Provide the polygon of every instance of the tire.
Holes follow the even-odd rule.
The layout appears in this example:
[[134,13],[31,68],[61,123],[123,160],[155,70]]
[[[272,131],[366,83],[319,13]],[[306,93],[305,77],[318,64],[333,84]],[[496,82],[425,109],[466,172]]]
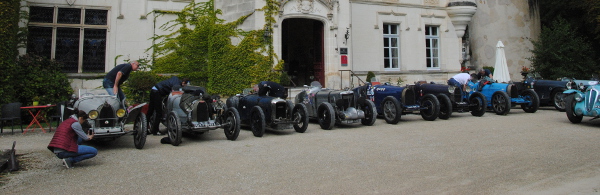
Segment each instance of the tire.
[[167,126],[168,136],[171,141],[172,146],[177,146],[181,143],[182,137],[182,133],[181,122],[176,112],[174,111],[173,111],[168,114],[167,121]]
[[298,103],[293,107],[291,121],[292,119],[295,123],[293,126],[296,132],[300,133],[304,133],[307,129],[309,121],[308,113],[307,109],[305,105],[301,103]]
[[251,124],[250,124],[252,132],[255,137],[261,137],[264,135],[266,126],[265,116],[263,111],[261,107],[259,106],[254,106],[251,110],[250,118],[251,122]]
[[530,103],[525,104],[521,104],[521,107],[525,112],[530,113],[535,113],[539,108],[540,101],[538,96],[536,92],[532,89],[526,89],[528,90],[524,90],[521,94],[522,98],[523,98],[530,101]]
[[484,115],[487,109],[487,101],[485,97],[482,93],[478,92],[474,92],[469,98],[469,102],[470,104],[469,109],[472,115],[480,117]]
[[160,122],[160,118],[158,116],[156,111],[153,111],[152,115],[149,119],[148,124],[148,129],[150,134],[157,135],[159,130]]
[[367,99],[365,99],[363,105],[361,109],[364,111],[365,118],[361,119],[361,122],[362,124],[367,126],[371,126],[375,123],[377,115],[377,111],[374,103],[371,101]]
[[396,124],[401,120],[402,110],[402,105],[395,97],[391,96],[386,96],[383,100],[381,104],[382,111],[383,113],[382,114],[387,124]]
[[564,98],[565,98],[565,94],[562,93],[567,90],[564,88],[560,88],[555,90],[554,90],[550,97],[553,105],[558,111],[563,112],[566,110],[566,104]]
[[324,102],[319,105],[317,112],[318,122],[322,129],[326,130],[330,130],[334,127],[335,123],[335,112],[332,105],[328,102]]
[[240,121],[240,117],[239,113],[236,108],[231,107],[231,108],[226,109],[225,114],[226,114],[223,122],[227,124],[223,126],[225,135],[226,135],[227,139],[232,141],[236,140],[239,135],[240,131]]
[[442,119],[449,119],[453,112],[452,103],[450,99],[447,95],[443,94],[439,94],[437,97],[440,104],[440,109],[439,118]]
[[134,135],[134,144],[137,149],[141,149],[144,147],[146,140],[148,129],[147,123],[148,124],[146,116],[144,113],[140,113],[138,117],[136,119],[134,123],[134,127],[133,128],[136,132]]
[[440,105],[439,101],[435,96],[431,94],[427,94],[422,98],[421,103],[421,108],[420,113],[423,119],[429,121],[433,121],[438,118],[440,111]]
[[571,123],[579,123],[582,121],[583,115],[577,115],[575,111],[575,108],[576,102],[574,98],[574,95],[569,95],[565,97],[565,109],[567,117]]
[[510,98],[506,92],[500,91],[498,91],[493,94],[491,99],[492,109],[497,115],[506,115],[510,110],[511,106],[511,102]]

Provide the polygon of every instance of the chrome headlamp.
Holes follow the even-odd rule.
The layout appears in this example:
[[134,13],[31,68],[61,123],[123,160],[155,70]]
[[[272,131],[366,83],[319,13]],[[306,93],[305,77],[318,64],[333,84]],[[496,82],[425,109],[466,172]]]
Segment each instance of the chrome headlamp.
[[468,85],[465,86],[465,90],[468,94],[469,93],[472,91],[472,88]]
[[574,95],[574,99],[579,102],[583,101],[583,96],[579,93],[575,93]]
[[125,110],[121,108],[122,109],[118,109],[116,113],[117,116],[120,117],[124,117],[126,112],[125,111]]
[[448,92],[451,94],[453,94],[456,88],[455,86],[448,86]]
[[97,119],[99,115],[99,112],[96,110],[92,110],[88,112],[88,115],[89,119]]

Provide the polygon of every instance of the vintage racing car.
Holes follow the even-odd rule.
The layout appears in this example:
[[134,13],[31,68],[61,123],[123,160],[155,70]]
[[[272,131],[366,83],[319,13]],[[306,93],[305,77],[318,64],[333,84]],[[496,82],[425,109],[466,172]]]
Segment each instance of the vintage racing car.
[[290,100],[286,100],[281,97],[261,96],[257,94],[250,94],[246,92],[242,94],[238,94],[227,99],[226,104],[228,108],[236,108],[239,112],[241,119],[241,123],[244,125],[249,125],[254,136],[259,137],[263,136],[266,128],[274,130],[281,130],[293,128],[296,132],[303,133],[307,130],[309,120],[306,105],[298,103],[294,105]]
[[487,77],[479,81],[474,81],[472,80],[468,82],[468,86],[472,89],[471,94],[478,92],[482,93],[485,97],[489,108],[491,108],[497,115],[504,115],[508,114],[513,104],[514,105],[520,105],[523,110],[528,113],[533,113],[537,111],[539,107],[539,98],[536,92],[532,89],[527,89],[519,90],[515,84],[511,83],[497,83]]
[[[84,110],[89,116],[88,121],[90,125],[89,131],[93,131],[94,135],[94,140],[104,141],[113,140],[124,135],[133,134],[134,140],[134,144],[137,149],[142,149],[145,144],[147,132],[147,119],[145,114],[142,110],[146,103],[133,106],[127,109],[124,106],[124,102],[120,102],[119,98],[114,95],[110,95],[103,89],[80,89],[79,94],[73,104],[73,109]],[[133,130],[125,128],[125,125],[131,122],[134,122]]]
[[538,94],[540,101],[540,105],[550,105],[554,106],[557,110],[561,111],[565,111],[565,104],[563,96],[563,92],[569,89],[577,89],[579,85],[586,86],[594,85],[599,81],[593,80],[578,80],[564,77],[560,80],[545,80],[537,73],[530,73],[526,75],[524,82],[514,82],[517,86],[521,86],[523,88],[533,89]]
[[317,119],[322,129],[329,130],[333,128],[335,124],[350,124],[360,122],[364,125],[370,126],[375,123],[377,111],[373,102],[365,97],[359,97],[355,96],[354,92],[349,90],[335,90],[324,88],[322,86],[319,82],[313,81],[310,86],[304,86],[307,88],[294,97],[296,103],[304,104],[308,111],[309,118]]
[[396,86],[382,84],[384,85],[374,85],[367,84],[353,89],[357,94],[358,97],[365,97],[374,102],[377,114],[382,115],[386,122],[390,124],[396,124],[401,120],[401,115],[410,114],[420,114],[424,120],[432,121],[439,117],[440,109],[440,103],[436,96],[432,94],[423,94],[418,90],[416,85]]
[[416,83],[415,86],[415,90],[423,94],[431,94],[435,95],[438,100],[440,105],[439,119],[448,119],[452,114],[452,112],[470,112],[474,116],[482,116],[486,113],[487,102],[484,95],[479,92],[470,93],[472,89],[467,85],[465,90],[463,90],[454,86],[442,84],[426,83]]
[[179,91],[171,92],[163,103],[163,116],[159,116],[153,115],[150,120],[150,124],[153,124],[153,120],[159,120],[167,126],[166,132],[162,129],[161,133],[166,133],[170,139],[172,145],[177,146],[181,143],[183,134],[184,133],[192,135],[200,134],[223,127],[227,140],[236,140],[240,131],[240,117],[236,108],[226,108],[224,103],[221,101],[219,96],[211,96],[206,93],[204,87],[192,86],[185,86]]
[[583,116],[587,116],[594,117],[591,119],[595,119],[600,117],[600,85],[595,84],[587,86],[587,87],[581,84],[578,89],[569,89],[563,92],[566,96],[565,97],[565,109],[567,117],[571,123],[581,123]]

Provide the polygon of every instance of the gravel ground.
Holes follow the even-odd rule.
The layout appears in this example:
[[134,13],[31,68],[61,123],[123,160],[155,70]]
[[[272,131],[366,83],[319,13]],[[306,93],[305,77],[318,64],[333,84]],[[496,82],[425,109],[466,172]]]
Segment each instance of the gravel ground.
[[191,138],[184,138],[182,144],[176,147],[159,143],[162,136],[148,136],[146,146],[141,150],[134,149],[132,136],[125,136],[111,142],[87,143],[99,149],[98,157],[78,163],[74,169],[66,169],[46,147],[53,134],[38,132],[12,135],[5,132],[0,138],[0,148],[10,148],[13,140],[17,141],[17,151],[24,169],[15,173],[6,174],[0,194],[227,194],[600,194],[600,128],[600,121],[587,118],[580,124],[571,124],[563,112],[559,112],[550,107],[544,107],[534,114],[524,112],[516,106],[507,116],[499,116],[489,112],[482,117],[474,117],[467,113],[456,113],[448,120],[425,121],[418,115],[404,115],[401,122],[396,125],[390,125],[380,118],[374,126],[351,125],[347,126],[337,126],[332,130],[321,130],[318,124],[311,123],[306,133],[296,133],[292,130],[268,131],[263,138],[254,137],[249,130],[243,129],[236,141],[228,141],[221,129]]

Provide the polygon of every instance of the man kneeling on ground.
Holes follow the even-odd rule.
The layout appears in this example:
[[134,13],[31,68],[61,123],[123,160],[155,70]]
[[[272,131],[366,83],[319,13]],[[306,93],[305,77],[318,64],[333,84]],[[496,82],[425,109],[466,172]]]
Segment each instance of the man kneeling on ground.
[[91,146],[79,145],[83,140],[87,141],[93,139],[93,133],[89,135],[84,132],[83,127],[84,124],[88,125],[87,120],[88,116],[86,112],[80,110],[69,118],[63,121],[56,130],[52,139],[47,148],[55,154],[58,158],[63,160],[63,164],[68,168],[72,168],[74,164],[93,157],[97,155],[97,149]]

